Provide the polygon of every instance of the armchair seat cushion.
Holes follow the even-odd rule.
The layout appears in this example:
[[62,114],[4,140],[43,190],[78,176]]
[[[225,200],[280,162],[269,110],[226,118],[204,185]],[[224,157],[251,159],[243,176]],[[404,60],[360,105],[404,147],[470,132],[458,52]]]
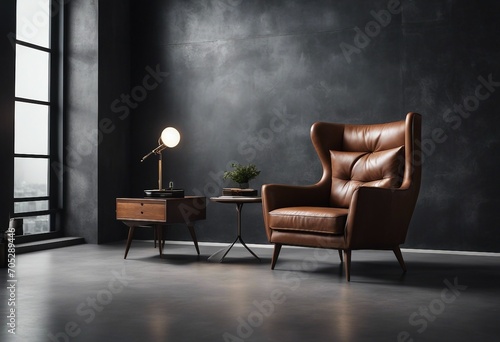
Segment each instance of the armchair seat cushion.
[[301,206],[299,207],[289,207],[276,209],[269,212],[269,227],[271,230],[290,231],[318,233],[340,235],[344,234],[347,217],[349,210],[345,208],[323,207],[315,207]]

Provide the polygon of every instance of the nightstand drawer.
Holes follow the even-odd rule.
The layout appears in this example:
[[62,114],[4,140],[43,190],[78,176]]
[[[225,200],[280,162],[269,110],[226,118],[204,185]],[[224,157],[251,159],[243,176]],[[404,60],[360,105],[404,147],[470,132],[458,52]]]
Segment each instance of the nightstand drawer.
[[149,221],[166,222],[166,201],[138,200],[117,200],[116,207],[116,218],[119,220],[128,220]]

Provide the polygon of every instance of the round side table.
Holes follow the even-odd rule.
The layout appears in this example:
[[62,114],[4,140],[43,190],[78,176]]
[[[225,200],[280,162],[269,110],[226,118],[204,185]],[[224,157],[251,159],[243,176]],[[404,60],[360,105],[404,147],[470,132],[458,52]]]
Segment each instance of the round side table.
[[223,203],[231,203],[236,204],[237,216],[237,235],[233,243],[211,255],[207,260],[217,262],[222,262],[230,250],[237,241],[239,241],[254,257],[260,261],[260,258],[246,245],[241,236],[241,214],[244,203],[261,203],[262,201],[261,197],[239,196],[222,196],[218,197],[211,197],[210,200],[214,202]]

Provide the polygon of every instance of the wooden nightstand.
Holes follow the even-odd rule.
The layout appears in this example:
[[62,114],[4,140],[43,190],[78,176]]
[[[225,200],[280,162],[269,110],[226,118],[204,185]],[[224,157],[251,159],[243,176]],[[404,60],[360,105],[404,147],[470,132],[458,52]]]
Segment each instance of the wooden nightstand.
[[187,196],[182,198],[116,198],[116,218],[121,221],[129,227],[129,231],[126,246],[124,258],[126,258],[134,235],[135,228],[141,226],[153,227],[159,242],[159,252],[161,258],[163,249],[163,233],[162,226],[177,223],[186,223],[194,243],[198,255],[200,254],[197,240],[194,228],[194,222],[206,219],[206,198],[201,196]]

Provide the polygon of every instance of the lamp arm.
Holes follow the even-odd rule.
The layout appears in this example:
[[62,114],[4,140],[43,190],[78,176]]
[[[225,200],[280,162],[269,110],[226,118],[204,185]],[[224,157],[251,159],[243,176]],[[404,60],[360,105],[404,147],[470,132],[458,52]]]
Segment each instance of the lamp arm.
[[151,155],[154,154],[160,154],[167,146],[163,144],[160,144],[159,146],[154,149],[142,158],[141,161],[142,162]]

